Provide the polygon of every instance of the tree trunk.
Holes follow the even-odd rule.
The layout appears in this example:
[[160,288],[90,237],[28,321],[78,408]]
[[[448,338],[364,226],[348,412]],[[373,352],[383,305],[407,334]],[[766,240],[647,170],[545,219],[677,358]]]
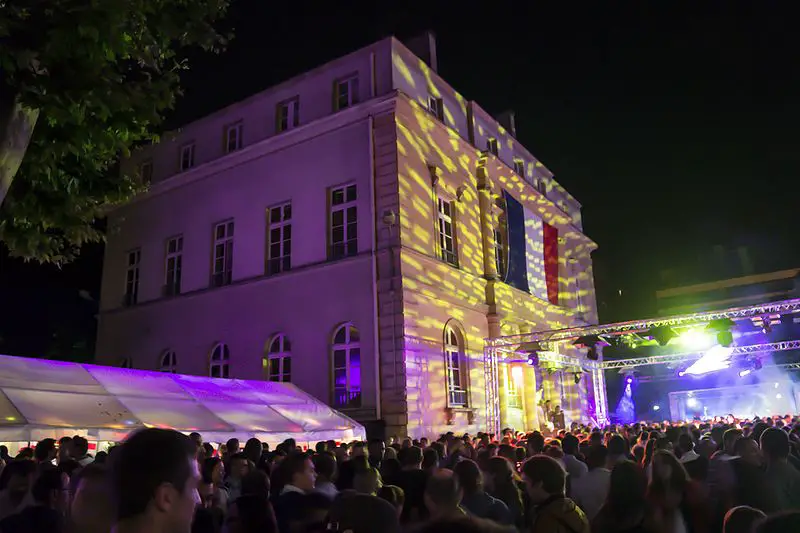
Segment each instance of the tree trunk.
[[0,207],[5,198],[27,150],[39,114],[39,110],[28,109],[19,104],[16,94],[9,94],[5,88],[0,87],[3,92],[0,96]]

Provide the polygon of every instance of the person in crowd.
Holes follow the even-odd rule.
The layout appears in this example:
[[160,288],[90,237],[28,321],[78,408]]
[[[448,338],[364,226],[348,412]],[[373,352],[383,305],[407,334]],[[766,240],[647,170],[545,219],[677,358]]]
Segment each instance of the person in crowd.
[[273,497],[273,505],[277,519],[278,528],[281,533],[290,533],[293,523],[305,520],[304,516],[307,497],[314,489],[316,480],[316,474],[312,460],[306,454],[296,451],[289,454],[278,466],[275,472],[272,485],[273,493],[278,495]]
[[768,484],[772,491],[772,495],[777,498],[776,505],[781,510],[800,509],[800,472],[789,463],[788,459],[791,449],[789,437],[785,431],[777,428],[767,428],[760,436],[761,449],[766,469]]
[[694,443],[691,436],[687,433],[683,433],[679,435],[677,449],[680,453],[680,461],[683,463],[687,463],[693,461],[699,457],[697,453],[694,449]]
[[338,492],[334,483],[336,476],[337,463],[335,457],[332,452],[325,451],[317,454],[313,457],[313,461],[315,469],[317,475],[315,489],[318,492],[326,495],[332,500],[337,496]]
[[666,450],[657,450],[653,458],[651,479],[648,489],[648,497],[656,512],[657,516],[668,532],[705,533],[708,529],[708,506],[690,479],[683,465],[672,453]]
[[55,439],[47,438],[38,442],[34,451],[34,459],[37,464],[41,466],[50,467],[52,466],[57,454],[56,442]]
[[630,460],[631,458],[628,451],[628,445],[624,437],[618,434],[612,434],[607,443],[608,451],[608,468],[613,470],[613,466],[621,461]]
[[[71,458],[71,448],[72,438],[68,436],[64,436],[58,440],[57,453],[57,462],[61,464],[61,462]],[[0,449],[0,457],[2,457],[2,452]]]
[[115,452],[111,462],[110,487],[114,498],[116,511],[116,533],[189,533],[196,508],[200,503],[197,489],[200,481],[200,474],[196,459],[196,446],[187,436],[172,430],[149,428],[134,433]]
[[512,523],[521,528],[525,524],[524,515],[525,508],[523,503],[522,480],[517,474],[515,466],[502,457],[496,456],[488,459],[484,477],[484,482],[487,492],[492,496],[502,501],[508,508],[511,515]]
[[403,490],[399,487],[395,485],[384,485],[379,490],[377,496],[391,504],[395,509],[399,520],[402,514],[405,500],[405,495]]
[[226,470],[227,476],[225,480],[225,484],[228,495],[229,502],[235,501],[241,494],[241,486],[242,480],[250,470],[250,464],[246,456],[242,451],[230,456]]
[[36,466],[33,462],[29,461],[12,460],[5,468],[2,475],[2,482],[0,482],[0,521],[6,517],[19,512],[32,503],[29,497],[29,493],[34,481],[36,470]]
[[369,465],[379,470],[380,470],[382,462],[384,458],[386,447],[384,441],[380,439],[370,439],[367,450]]
[[247,460],[251,462],[255,465],[259,463],[262,455],[263,451],[262,443],[257,438],[251,438],[246,442],[243,453]]
[[108,533],[113,525],[113,502],[107,488],[108,480],[107,471],[104,465],[93,463],[82,469],[74,475],[70,482],[71,501],[69,516],[70,525],[69,531],[73,533]]
[[562,449],[564,454],[563,461],[572,484],[588,472],[588,468],[585,462],[581,461],[576,457],[579,453],[579,439],[571,433],[567,433],[562,440]]
[[755,526],[766,518],[766,514],[760,510],[749,506],[738,506],[729,510],[724,517],[723,533],[752,533]]
[[590,448],[587,459],[588,472],[577,480],[571,485],[571,497],[584,512],[591,523],[606,501],[610,485],[611,471],[606,468],[608,452],[606,447],[601,445]]
[[383,484],[378,469],[367,464],[356,472],[353,483],[353,490],[358,493],[371,495],[375,496]]
[[453,471],[446,469],[440,469],[433,473],[427,481],[424,494],[424,499],[431,521],[439,521],[457,518],[462,518],[467,516],[466,512],[460,505],[463,495],[463,491],[459,483],[458,478]]
[[202,466],[201,473],[203,483],[210,486],[213,492],[212,506],[218,508],[223,511],[227,509],[229,497],[227,490],[224,484],[225,472],[225,468],[221,459],[217,457],[212,457],[204,460]]
[[402,470],[398,475],[396,483],[404,492],[406,496],[406,500],[401,518],[401,522],[405,524],[418,522],[427,517],[427,509],[424,502],[424,495],[427,478],[426,472],[422,470],[423,452],[421,448],[416,446],[401,449],[398,455]]
[[566,472],[558,462],[552,458],[544,455],[537,455],[528,459],[524,464],[522,470],[527,493],[531,502],[535,507],[535,518],[531,527],[531,533],[589,533],[589,523],[583,511],[570,499],[565,496],[566,480]]
[[278,527],[272,507],[265,494],[244,494],[235,500],[229,507],[226,519],[227,533],[278,533]]
[[624,461],[616,464],[610,474],[608,491],[605,501],[591,523],[591,532],[596,533],[660,533],[653,513],[646,498],[648,480],[643,468],[639,465],[631,461]]
[[396,509],[388,502],[375,496],[353,493],[343,493],[336,498],[330,510],[328,530],[342,533],[346,532],[357,533],[397,533],[401,531]]
[[31,492],[33,503],[20,512],[7,517],[0,522],[0,530],[4,533],[32,533],[36,532],[51,533],[60,533],[65,530],[65,520],[68,503],[68,476],[52,467],[40,472],[32,487]]
[[236,438],[231,438],[226,442],[223,460],[226,460],[231,457],[240,452],[240,441]]
[[87,439],[81,436],[74,436],[71,443],[72,457],[79,462],[81,466],[85,466],[92,462],[93,458],[89,453],[89,444]]
[[470,515],[491,520],[501,524],[513,524],[513,518],[506,504],[485,492],[483,484],[483,475],[477,463],[469,459],[464,459],[455,465],[454,471],[462,488],[463,494],[460,504]]
[[729,460],[735,457],[734,448],[735,442],[743,436],[743,430],[736,428],[731,428],[724,431],[722,440],[723,444],[723,449],[719,451],[712,456],[712,459]]

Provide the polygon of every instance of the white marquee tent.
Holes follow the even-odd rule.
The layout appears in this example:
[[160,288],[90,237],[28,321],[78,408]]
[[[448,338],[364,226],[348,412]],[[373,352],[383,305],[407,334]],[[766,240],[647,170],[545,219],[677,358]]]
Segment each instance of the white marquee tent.
[[253,437],[273,444],[292,437],[299,443],[311,443],[323,440],[352,440],[365,438],[365,428],[289,383],[220,379],[16,357],[0,355],[0,442],[29,441],[79,434],[96,441],[118,441],[134,430],[145,427],[170,428],[185,432],[197,431],[209,442],[224,442],[233,436],[242,440]]

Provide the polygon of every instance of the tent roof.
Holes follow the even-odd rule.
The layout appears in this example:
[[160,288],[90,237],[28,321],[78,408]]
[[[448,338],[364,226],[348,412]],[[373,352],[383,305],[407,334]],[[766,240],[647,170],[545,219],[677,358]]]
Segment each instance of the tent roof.
[[366,435],[363,426],[329,407],[292,384],[202,377],[127,369],[0,355],[0,441],[37,441],[43,438],[80,434],[101,441],[118,441],[132,431],[145,427],[171,428],[185,432],[197,431],[209,442],[223,442],[232,437],[243,439],[254,437],[273,444],[292,437],[299,442],[363,439]]

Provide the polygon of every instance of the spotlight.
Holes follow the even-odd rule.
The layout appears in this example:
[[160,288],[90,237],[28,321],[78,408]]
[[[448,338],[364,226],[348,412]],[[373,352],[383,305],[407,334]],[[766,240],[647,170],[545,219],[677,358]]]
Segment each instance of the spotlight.
[[533,366],[538,366],[539,362],[539,358],[537,353],[531,353],[530,355],[529,353],[527,360],[527,364]]
[[593,361],[598,360],[599,356],[597,349],[598,346],[606,346],[610,345],[597,335],[587,335],[577,338],[573,343],[573,345],[581,348],[587,348],[587,358]]
[[533,366],[538,366],[539,362],[539,358],[538,353],[542,351],[542,348],[539,342],[526,342],[526,343],[521,344],[518,351],[527,354],[527,364]]
[[706,326],[706,330],[710,332],[716,333],[717,342],[720,346],[729,347],[733,342],[733,336],[730,330],[735,326],[734,322],[727,318],[713,320]]
[[575,372],[573,378],[574,378],[574,382],[576,385],[580,383],[582,376],[582,374],[578,372]]
[[659,326],[650,329],[647,333],[647,336],[655,340],[660,346],[664,346],[668,344],[670,340],[678,336],[674,330],[668,326]]
[[739,371],[738,375],[740,376],[738,377],[744,377],[750,374],[753,371],[750,369],[745,369],[740,371]]
[[770,315],[758,316],[752,318],[753,325],[761,329],[764,334],[768,334],[772,332],[774,327],[779,325],[781,321],[781,316],[778,314],[772,314]]
[[652,407],[653,412],[654,411],[658,411],[660,410],[660,406],[656,404],[655,403]]
[[628,376],[626,379],[626,383],[628,384],[632,384],[634,380],[632,376]]

